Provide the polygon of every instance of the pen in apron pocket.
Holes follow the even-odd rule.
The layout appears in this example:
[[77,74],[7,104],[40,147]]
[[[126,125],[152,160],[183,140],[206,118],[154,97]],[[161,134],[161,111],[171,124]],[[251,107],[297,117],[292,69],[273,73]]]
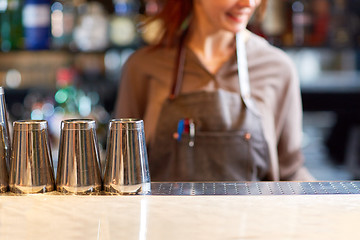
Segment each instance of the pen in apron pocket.
[[188,119],[188,123],[189,135],[189,145],[190,147],[194,147],[195,133],[195,124],[193,120],[194,119]]
[[178,131],[173,134],[174,139],[175,139],[178,141],[180,141],[183,133],[188,133],[189,135],[189,146],[192,147],[194,146],[195,128],[195,124],[193,120],[194,119],[190,119],[186,118],[187,119],[181,119],[178,121],[177,130]]
[[178,122],[177,129],[177,133],[176,131],[173,135],[173,138],[177,140],[178,141],[180,141],[183,133],[185,130],[185,121],[184,119],[180,119]]

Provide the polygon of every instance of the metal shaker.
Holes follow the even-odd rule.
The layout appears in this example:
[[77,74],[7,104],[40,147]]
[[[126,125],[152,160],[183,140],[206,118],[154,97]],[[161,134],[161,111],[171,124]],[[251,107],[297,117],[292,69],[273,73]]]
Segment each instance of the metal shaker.
[[150,193],[151,189],[150,180],[150,176],[148,164],[148,159],[145,141],[144,125],[142,120],[136,119],[112,119],[109,124],[107,143],[106,164],[104,178],[104,188],[106,193],[131,194],[145,194]]
[[10,155],[11,147],[9,135],[8,119],[6,106],[5,101],[4,89],[0,86],[0,192],[6,192],[8,188],[8,173],[10,161]]
[[15,121],[13,124],[14,131],[13,136],[13,141],[11,155],[11,162],[9,183],[10,191],[17,193],[41,193],[55,190],[54,182],[55,184],[51,151],[48,135],[47,124],[47,120],[22,120],[20,121]]
[[100,192],[102,188],[102,184],[100,166],[99,148],[96,135],[96,125],[94,120],[88,119],[69,119],[61,121],[61,131],[59,147],[58,163],[56,181],[57,190],[64,193],[87,194]]

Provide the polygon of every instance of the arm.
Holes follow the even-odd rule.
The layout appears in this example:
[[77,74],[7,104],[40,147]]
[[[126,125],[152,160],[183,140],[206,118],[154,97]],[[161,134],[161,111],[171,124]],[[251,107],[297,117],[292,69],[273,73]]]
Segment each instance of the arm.
[[114,118],[138,118],[143,119],[146,103],[147,93],[146,95],[147,84],[145,80],[145,75],[142,70],[140,60],[136,52],[132,55],[131,55],[123,67],[122,72],[120,79],[119,86],[116,103],[114,111]]
[[289,70],[286,76],[286,83],[281,101],[278,118],[279,120],[278,137],[278,151],[280,174],[280,179],[290,181],[296,180],[301,181],[310,181],[314,179],[304,166],[304,157],[301,150],[302,144],[302,106],[300,90],[300,86],[296,71],[292,63],[290,61],[287,69]]

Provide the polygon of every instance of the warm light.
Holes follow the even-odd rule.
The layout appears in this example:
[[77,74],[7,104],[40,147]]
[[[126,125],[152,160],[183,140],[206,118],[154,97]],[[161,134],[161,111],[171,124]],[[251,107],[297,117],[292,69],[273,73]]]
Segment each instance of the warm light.
[[11,69],[6,73],[5,80],[7,86],[11,88],[16,88],[20,86],[22,80],[21,75],[21,74],[18,70],[14,69]]

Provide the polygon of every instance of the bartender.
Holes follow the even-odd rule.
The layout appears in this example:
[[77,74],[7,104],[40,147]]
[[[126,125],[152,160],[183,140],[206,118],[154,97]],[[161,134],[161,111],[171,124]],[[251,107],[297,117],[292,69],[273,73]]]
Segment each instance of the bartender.
[[293,63],[283,51],[270,45],[266,40],[252,33],[245,28],[255,11],[259,18],[264,14],[266,0],[166,0],[162,10],[154,19],[163,21],[162,39],[155,45],[142,48],[130,56],[122,71],[115,113],[115,118],[139,118],[144,120],[146,140],[148,149],[150,173],[153,181],[243,181],[312,180],[312,177],[304,166],[304,158],[301,151],[302,133],[302,111],[299,82]]

